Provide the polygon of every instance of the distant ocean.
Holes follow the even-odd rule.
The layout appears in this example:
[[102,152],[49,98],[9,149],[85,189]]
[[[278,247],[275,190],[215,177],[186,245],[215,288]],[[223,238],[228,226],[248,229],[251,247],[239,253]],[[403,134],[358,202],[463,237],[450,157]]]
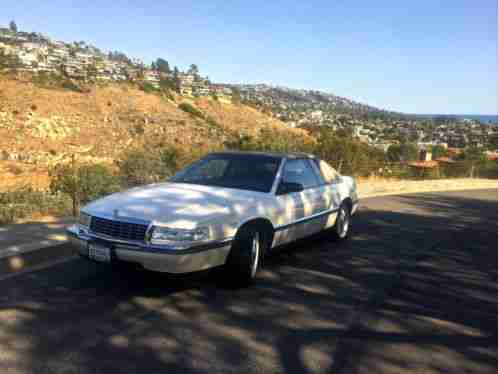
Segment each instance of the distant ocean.
[[455,115],[447,114],[442,115],[438,114],[417,114],[413,116],[425,118],[443,117],[446,117],[462,119],[471,119],[480,121],[481,123],[498,125],[498,115],[488,115],[466,114],[459,114]]

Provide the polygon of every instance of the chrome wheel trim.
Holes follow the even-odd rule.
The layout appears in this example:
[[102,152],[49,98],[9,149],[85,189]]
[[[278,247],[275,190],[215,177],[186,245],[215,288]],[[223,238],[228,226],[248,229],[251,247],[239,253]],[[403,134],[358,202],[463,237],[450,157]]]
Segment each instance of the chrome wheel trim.
[[340,238],[344,238],[347,234],[349,229],[349,222],[348,215],[344,207],[341,207],[339,211],[338,217],[337,232]]
[[252,239],[251,248],[251,278],[253,278],[257,272],[259,260],[260,252],[260,237],[258,232],[257,231],[254,235]]

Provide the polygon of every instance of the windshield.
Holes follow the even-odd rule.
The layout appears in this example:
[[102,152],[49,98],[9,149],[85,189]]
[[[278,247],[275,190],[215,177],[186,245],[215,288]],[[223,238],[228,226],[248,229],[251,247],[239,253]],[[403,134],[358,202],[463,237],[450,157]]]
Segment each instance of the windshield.
[[211,154],[202,159],[179,172],[169,180],[178,183],[185,183],[232,188],[264,192],[270,192],[281,160],[281,158],[264,155],[246,154]]

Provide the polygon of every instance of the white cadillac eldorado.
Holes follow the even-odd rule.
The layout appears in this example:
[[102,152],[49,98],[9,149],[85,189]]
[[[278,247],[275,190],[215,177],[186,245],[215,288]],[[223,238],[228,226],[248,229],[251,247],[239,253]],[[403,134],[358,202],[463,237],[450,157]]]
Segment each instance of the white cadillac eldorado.
[[172,273],[187,273],[223,265],[230,282],[247,284],[253,280],[265,254],[276,247],[325,230],[329,233],[331,239],[343,240],[347,238],[351,224],[351,218],[359,205],[355,182],[351,177],[341,176],[325,162],[310,155],[249,152],[222,152],[210,154],[179,172],[167,182],[134,188],[99,199],[82,208],[79,222],[68,229],[71,241],[76,244],[80,255],[98,262],[132,262],[150,270]]

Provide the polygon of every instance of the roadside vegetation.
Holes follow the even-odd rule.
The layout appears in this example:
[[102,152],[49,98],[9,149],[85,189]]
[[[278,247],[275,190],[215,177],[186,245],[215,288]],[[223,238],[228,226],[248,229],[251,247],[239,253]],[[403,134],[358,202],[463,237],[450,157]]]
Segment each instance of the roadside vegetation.
[[[468,148],[454,158],[454,161],[440,164],[437,168],[415,168],[409,163],[418,159],[418,154],[412,144],[404,143],[385,152],[358,141],[344,133],[336,133],[324,130],[316,132],[309,138],[297,137],[284,131],[273,129],[262,129],[257,136],[232,134],[218,147],[181,147],[173,143],[165,143],[161,141],[152,141],[130,147],[111,165],[71,162],[60,163],[50,170],[50,189],[46,191],[37,191],[27,187],[0,193],[0,223],[14,222],[19,219],[40,215],[77,215],[81,205],[100,197],[123,189],[146,184],[165,181],[181,168],[211,151],[232,150],[313,153],[326,160],[342,174],[363,177],[377,176],[382,178],[405,179],[430,179],[471,177],[498,178],[498,162],[488,160],[483,150],[476,148]],[[445,149],[434,149],[439,158],[446,156]]]
[[11,223],[20,219],[33,217],[51,215],[64,216],[71,214],[71,202],[69,197],[64,194],[54,194],[49,191],[37,191],[27,186],[25,186],[12,191],[0,192],[0,224]]
[[72,204],[72,215],[77,216],[81,205],[104,195],[119,191],[120,187],[117,177],[107,168],[103,165],[95,164],[78,165],[74,164],[65,164],[57,165],[50,173],[51,180],[50,189],[53,195],[63,194],[71,200]]
[[178,151],[173,148],[158,149],[154,147],[147,148],[143,147],[135,147],[124,152],[121,158],[115,162],[119,171],[119,178],[122,186],[126,187],[130,187],[163,181],[174,174],[178,168]]
[[[9,110],[0,113],[0,127],[8,130],[5,134],[12,137],[4,139],[0,158],[5,164],[3,171],[13,179],[27,173],[19,165],[51,165],[44,191],[28,187],[11,187],[0,194],[0,223],[12,222],[23,218],[44,215],[77,215],[81,205],[100,197],[130,187],[164,181],[186,165],[213,151],[234,150],[313,153],[327,161],[342,174],[363,178],[424,179],[473,177],[498,178],[498,163],[487,159],[483,148],[466,148],[459,154],[450,156],[443,146],[430,149],[434,158],[449,158],[448,162],[439,163],[436,168],[413,167],[420,155],[416,145],[405,138],[384,151],[357,139],[346,129],[333,130],[327,127],[312,127],[305,129],[290,129],[278,121],[243,105],[223,105],[215,100],[182,101],[178,106],[173,101],[166,103],[156,95],[145,95],[134,89],[120,86],[98,91],[99,101],[87,100],[86,95],[71,95],[67,93],[50,94],[50,98],[57,97],[63,112],[68,114],[64,118],[54,115],[47,119],[40,114],[49,111],[49,105],[40,99],[26,99],[20,106],[16,101],[9,102],[8,92],[26,92],[25,98],[34,93],[18,82],[9,81],[2,93]],[[38,144],[42,157],[29,157],[30,151],[12,148],[17,138],[11,134],[22,134],[24,144]],[[39,75],[37,85],[56,84],[65,90],[78,91],[79,87],[63,87],[66,81],[55,82],[52,77]],[[68,139],[72,133],[79,147],[75,147]],[[163,82],[166,89],[175,82]],[[144,85],[141,90],[150,91],[151,87]],[[19,183],[15,186],[29,186],[29,183]],[[29,112],[24,123],[23,112]],[[123,101],[124,93],[128,99]]]

